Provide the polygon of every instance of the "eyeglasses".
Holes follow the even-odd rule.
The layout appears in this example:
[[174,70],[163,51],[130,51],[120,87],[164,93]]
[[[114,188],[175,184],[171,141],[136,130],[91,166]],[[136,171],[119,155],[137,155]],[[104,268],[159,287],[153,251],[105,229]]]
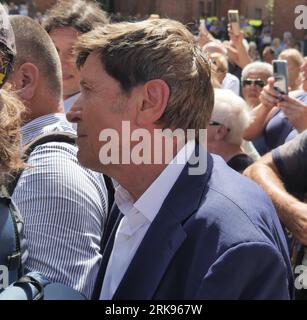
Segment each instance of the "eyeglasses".
[[[224,125],[216,121],[211,121],[210,120],[209,125],[214,126],[219,126]],[[226,127],[227,131],[231,131],[229,130],[231,129],[227,128]]]
[[259,79],[246,79],[242,81],[243,86],[251,85],[253,84],[259,87],[263,88],[265,84],[263,80]]

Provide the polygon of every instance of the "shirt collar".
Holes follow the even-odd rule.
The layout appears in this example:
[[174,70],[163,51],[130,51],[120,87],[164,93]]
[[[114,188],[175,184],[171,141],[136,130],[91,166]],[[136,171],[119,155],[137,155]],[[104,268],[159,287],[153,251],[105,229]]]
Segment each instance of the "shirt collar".
[[119,185],[116,187],[115,194],[115,201],[119,209],[125,216],[129,216],[133,212],[141,213],[148,221],[152,222],[162,206],[165,199],[169,193],[192,154],[195,147],[195,140],[189,140],[186,145],[182,148],[176,156],[167,166],[137,201],[133,204],[133,198],[126,189]]
[[27,144],[40,135],[50,132],[55,131],[68,131],[73,133],[75,132],[72,127],[70,123],[68,122],[64,113],[54,113],[50,114],[44,115],[33,120],[24,125],[21,129],[22,137],[22,143],[23,145]]

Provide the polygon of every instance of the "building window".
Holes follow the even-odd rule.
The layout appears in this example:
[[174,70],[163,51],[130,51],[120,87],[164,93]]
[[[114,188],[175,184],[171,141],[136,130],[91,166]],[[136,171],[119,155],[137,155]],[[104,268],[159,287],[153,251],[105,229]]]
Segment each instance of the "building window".
[[205,6],[204,1],[199,1],[199,13],[201,17],[204,17],[205,15]]
[[260,8],[255,8],[255,19],[261,19],[262,17],[262,9]]
[[209,16],[212,16],[213,15],[212,10],[212,2],[210,1],[208,2],[207,3],[207,12]]

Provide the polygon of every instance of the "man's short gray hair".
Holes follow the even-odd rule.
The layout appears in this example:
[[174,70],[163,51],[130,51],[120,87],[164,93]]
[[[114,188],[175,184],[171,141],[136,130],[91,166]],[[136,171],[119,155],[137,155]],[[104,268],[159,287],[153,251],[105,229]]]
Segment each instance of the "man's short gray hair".
[[251,121],[251,116],[250,109],[246,102],[240,97],[235,94],[230,90],[226,89],[214,89],[215,101],[211,119],[212,120],[224,125],[224,126],[230,130],[225,140],[230,143],[241,145],[243,138],[243,134],[244,130],[248,127]]

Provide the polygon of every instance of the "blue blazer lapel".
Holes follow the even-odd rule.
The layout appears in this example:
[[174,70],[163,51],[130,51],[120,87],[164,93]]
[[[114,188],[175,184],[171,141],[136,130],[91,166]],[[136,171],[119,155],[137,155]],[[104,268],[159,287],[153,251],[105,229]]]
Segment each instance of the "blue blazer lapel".
[[[198,209],[212,171],[213,162],[212,157],[208,154],[207,163],[207,170],[205,174],[197,176],[192,176],[188,175],[188,163],[164,202],[159,212],[150,227],[138,249],[114,295],[113,299],[152,299],[159,285],[161,280],[174,256],[182,244],[186,237],[186,233],[183,227],[184,221],[187,219]],[[207,157],[207,154],[203,155]]]

